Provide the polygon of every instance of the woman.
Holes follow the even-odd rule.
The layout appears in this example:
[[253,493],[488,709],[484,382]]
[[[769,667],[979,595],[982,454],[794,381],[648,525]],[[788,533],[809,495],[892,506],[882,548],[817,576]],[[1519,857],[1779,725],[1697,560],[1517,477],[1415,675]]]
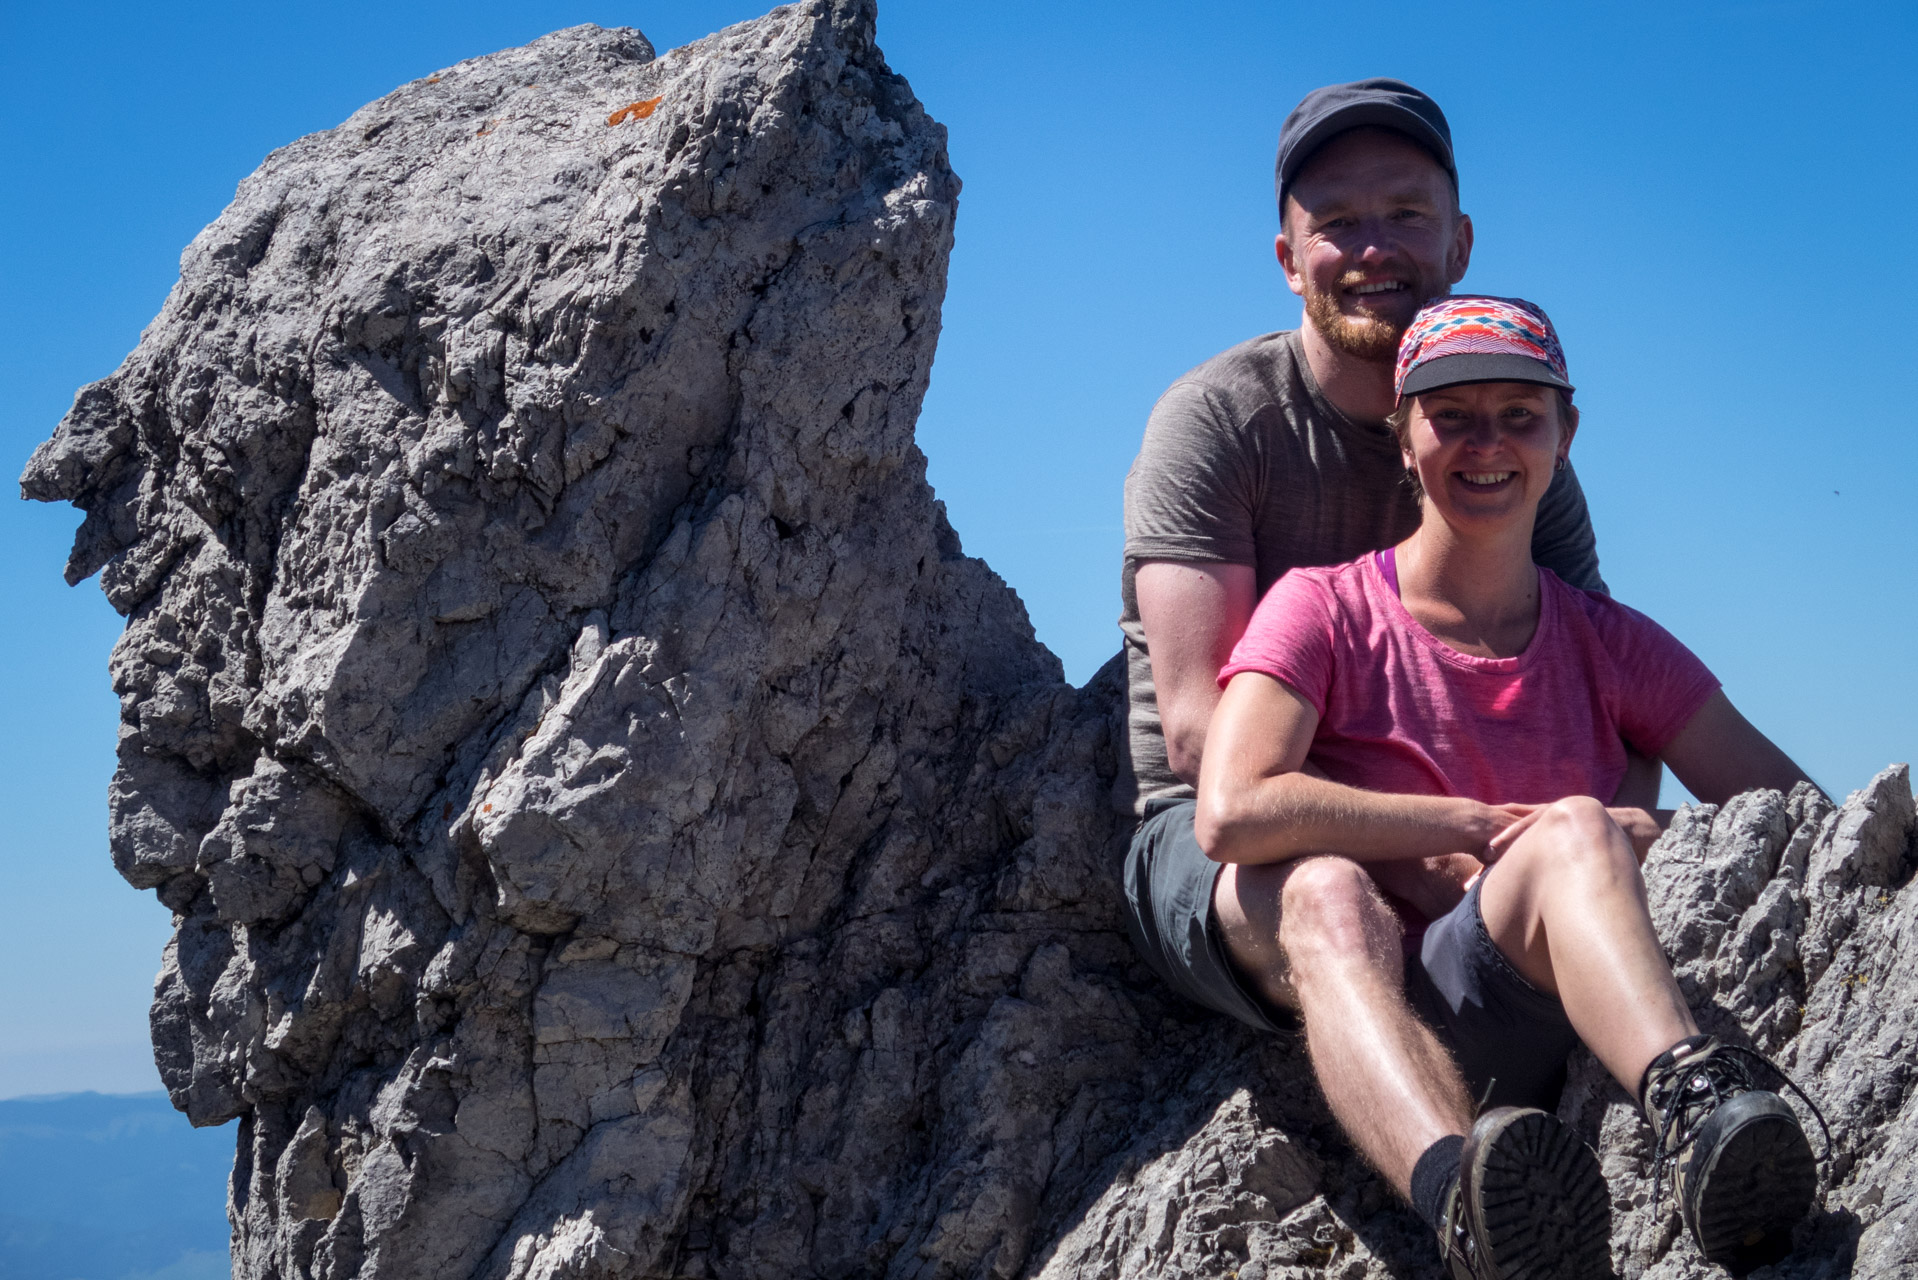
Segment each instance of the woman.
[[[1626,772],[1626,745],[1665,762],[1700,799],[1717,803],[1754,786],[1788,790],[1806,775],[1734,710],[1703,663],[1652,621],[1604,596],[1569,588],[1529,556],[1536,510],[1579,429],[1559,342],[1542,310],[1519,300],[1459,297],[1428,304],[1404,335],[1394,376],[1401,402],[1390,420],[1422,507],[1422,525],[1400,545],[1344,565],[1292,571],[1270,589],[1220,677],[1224,692],[1208,732],[1194,827],[1208,855],[1238,865],[1333,857],[1361,864],[1392,895],[1417,947],[1405,966],[1405,997],[1457,1063],[1472,1097],[1550,1106],[1569,1047],[1580,1039],[1642,1105],[1675,1163],[1681,1212],[1705,1256],[1741,1268],[1782,1252],[1816,1189],[1809,1147],[1789,1106],[1755,1084],[1740,1053],[1700,1035],[1652,930],[1638,863],[1661,828],[1654,814],[1604,808]],[[1499,1107],[1470,1128],[1439,1112],[1402,1118],[1430,1138],[1405,1189],[1465,1274],[1499,1274],[1520,1253],[1551,1253],[1563,1275],[1605,1273],[1604,1188],[1590,1153],[1539,1111]],[[1485,1203],[1530,1203],[1531,1219],[1487,1223]]]

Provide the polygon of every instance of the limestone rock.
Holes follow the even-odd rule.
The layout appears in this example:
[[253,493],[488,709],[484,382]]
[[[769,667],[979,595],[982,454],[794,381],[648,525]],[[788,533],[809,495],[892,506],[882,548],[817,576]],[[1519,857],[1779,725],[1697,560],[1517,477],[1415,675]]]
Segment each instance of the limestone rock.
[[[1294,1036],[1262,1037],[1174,1002],[1135,962],[1117,915],[1119,668],[1073,690],[1005,584],[959,548],[911,436],[933,356],[958,189],[937,126],[874,48],[871,0],[809,0],[658,58],[639,33],[581,27],[423,79],[272,155],[185,254],[180,282],[121,369],[86,390],[22,479],[27,495],[85,509],[68,577],[93,574],[129,623],[111,664],[124,715],[110,829],[115,866],[175,912],[152,1009],[156,1056],[173,1101],[200,1125],[240,1120],[231,1201],[236,1277],[1257,1277],[1432,1275],[1430,1242],[1337,1137]],[[1914,989],[1897,964],[1913,915],[1909,781],[1890,772],[1840,809],[1764,795],[1688,816],[1653,861],[1660,913],[1702,1010],[1776,1050],[1828,1109],[1838,1136],[1831,1204],[1789,1275],[1905,1270]],[[1645,1198],[1642,1140],[1588,1069],[1565,1104],[1606,1146],[1628,1264],[1690,1275]]]
[[[1904,961],[1918,937],[1918,894],[1907,887],[1918,864],[1918,834],[1909,769],[1890,767],[1837,808],[1803,784],[1788,799],[1775,792],[1751,792],[1720,808],[1687,809],[1653,851],[1646,868],[1654,915],[1701,1028],[1772,1056],[1822,1110],[1832,1137],[1822,1210],[1799,1230],[1794,1256],[1754,1275],[1779,1280],[1848,1275],[1890,1278],[1918,1273],[1918,1201],[1909,1172],[1918,1156],[1918,1111],[1913,1102],[1913,1045],[1918,1042],[1918,986]],[[1614,1250],[1623,1275],[1692,1280],[1723,1273],[1701,1264],[1687,1241],[1673,1242],[1678,1222],[1668,1206],[1651,1205],[1650,1134],[1625,1094],[1587,1059],[1575,1073],[1560,1107],[1598,1145],[1614,1198]],[[1816,1119],[1804,1113],[1815,1151],[1823,1145]]]

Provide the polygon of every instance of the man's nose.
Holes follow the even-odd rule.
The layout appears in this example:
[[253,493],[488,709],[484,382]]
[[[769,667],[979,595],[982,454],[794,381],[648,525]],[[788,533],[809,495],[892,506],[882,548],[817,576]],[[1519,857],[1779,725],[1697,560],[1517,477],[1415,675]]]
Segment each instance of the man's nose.
[[1392,258],[1398,253],[1399,243],[1395,228],[1388,220],[1381,218],[1367,218],[1360,222],[1352,248],[1354,257],[1360,261],[1370,263]]
[[1363,231],[1358,241],[1354,246],[1354,259],[1362,264],[1376,264],[1392,258],[1396,251],[1396,246],[1382,226],[1377,233],[1367,230]]

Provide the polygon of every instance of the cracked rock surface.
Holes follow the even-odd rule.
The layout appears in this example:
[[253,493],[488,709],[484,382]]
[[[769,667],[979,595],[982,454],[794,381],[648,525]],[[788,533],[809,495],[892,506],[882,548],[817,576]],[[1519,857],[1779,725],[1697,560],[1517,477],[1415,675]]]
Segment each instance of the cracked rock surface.
[[[157,1060],[173,1101],[198,1124],[239,1120],[231,1204],[236,1277],[829,1277],[1432,1276],[1430,1242],[1336,1136],[1295,1036],[1262,1037],[1174,1002],[1135,963],[1116,910],[1121,672],[1070,688],[1006,585],[961,549],[927,483],[912,431],[932,362],[958,190],[938,127],[880,56],[867,0],[810,0],[659,57],[638,32],[581,27],[429,76],[272,155],[186,253],[179,284],[120,370],[86,390],[22,479],[26,494],[84,508],[68,578],[93,575],[129,622],[111,663],[124,714],[110,824],[116,867],[175,913],[151,1015]],[[1918,1265],[1910,1098],[1918,993],[1900,964],[1915,942],[1910,779],[1893,769],[1841,807],[1762,793],[1684,817],[1649,867],[1659,918],[1706,1023],[1774,1051],[1825,1107],[1836,1137],[1829,1201],[1780,1275],[1905,1275]],[[1621,1267],[1665,1278],[1703,1274],[1649,1198],[1644,1138],[1622,1098],[1582,1066],[1565,1098],[1613,1175]]]

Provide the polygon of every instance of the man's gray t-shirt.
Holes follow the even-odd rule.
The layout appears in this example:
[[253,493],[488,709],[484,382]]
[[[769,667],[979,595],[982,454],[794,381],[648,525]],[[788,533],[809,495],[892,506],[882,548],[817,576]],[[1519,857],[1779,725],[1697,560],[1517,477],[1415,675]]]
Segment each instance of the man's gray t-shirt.
[[[1148,799],[1192,796],[1194,792],[1170,771],[1134,585],[1135,566],[1146,559],[1252,564],[1260,596],[1292,567],[1341,564],[1409,537],[1421,520],[1395,439],[1383,422],[1358,422],[1327,401],[1309,368],[1296,330],[1257,337],[1214,357],[1174,382],[1150,415],[1142,448],[1126,480],[1122,627],[1128,666],[1130,773],[1137,790],[1125,797],[1139,813]],[[1586,502],[1572,469],[1557,474],[1539,508],[1533,539],[1533,558],[1572,586],[1604,591]]]

